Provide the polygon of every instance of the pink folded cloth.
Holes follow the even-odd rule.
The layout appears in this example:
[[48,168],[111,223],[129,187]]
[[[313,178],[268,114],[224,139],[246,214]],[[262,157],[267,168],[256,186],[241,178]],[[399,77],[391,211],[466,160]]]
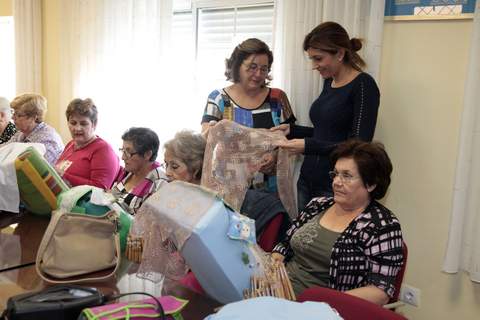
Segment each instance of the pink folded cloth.
[[[82,312],[83,319],[94,320],[121,319],[142,320],[140,319],[150,320],[159,316],[157,309],[157,304],[152,297],[139,301],[114,303],[96,307],[84,309]],[[181,311],[189,301],[171,296],[162,296],[157,298],[161,304],[168,319],[177,319]]]

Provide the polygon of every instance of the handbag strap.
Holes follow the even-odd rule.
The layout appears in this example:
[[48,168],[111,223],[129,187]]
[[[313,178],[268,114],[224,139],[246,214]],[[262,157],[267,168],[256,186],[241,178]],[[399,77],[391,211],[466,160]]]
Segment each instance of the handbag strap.
[[158,299],[154,296],[148,293],[144,292],[130,292],[132,293],[127,293],[115,295],[107,298],[107,301],[112,301],[128,295],[144,295],[148,296],[154,300],[156,304],[157,311],[159,315],[158,319],[166,320],[166,316],[163,307]]

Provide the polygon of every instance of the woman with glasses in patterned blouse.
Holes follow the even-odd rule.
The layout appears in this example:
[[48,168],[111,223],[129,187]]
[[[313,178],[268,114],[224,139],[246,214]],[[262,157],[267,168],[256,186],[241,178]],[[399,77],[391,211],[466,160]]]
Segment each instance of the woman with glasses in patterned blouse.
[[287,232],[284,240],[273,249],[272,258],[277,261],[286,263],[286,267],[296,295],[308,288],[314,286],[330,287],[381,305],[385,304],[393,296],[395,277],[403,265],[402,234],[399,222],[393,213],[377,201],[384,197],[390,183],[390,175],[392,171],[392,164],[382,144],[350,140],[339,145],[332,154],[332,162],[335,169],[329,173],[332,179],[333,197],[321,197],[312,199]]
[[[283,124],[296,122],[287,95],[281,89],[268,87],[269,80],[271,80],[270,72],[273,61],[273,55],[267,44],[257,38],[250,38],[237,45],[231,55],[226,61],[226,69],[225,74],[227,81],[234,82],[230,86],[212,91],[209,95],[202,119],[202,132],[206,137],[209,128],[222,119],[230,120],[251,128],[261,128],[268,129]],[[270,191],[276,191],[276,182],[274,178],[258,174],[253,184],[257,188],[264,189]],[[261,171],[265,173],[271,173],[275,160],[264,166]]]
[[132,127],[122,135],[123,145],[120,149],[125,166],[120,172],[111,190],[125,210],[134,215],[148,197],[160,188],[163,183],[166,183],[167,179],[158,162],[156,160],[158,154],[159,144],[159,139],[156,133],[152,130],[148,128],[136,127]]

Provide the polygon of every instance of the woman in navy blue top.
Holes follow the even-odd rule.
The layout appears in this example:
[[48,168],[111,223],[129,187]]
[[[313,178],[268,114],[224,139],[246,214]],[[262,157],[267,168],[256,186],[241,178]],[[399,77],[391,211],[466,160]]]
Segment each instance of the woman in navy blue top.
[[374,79],[368,74],[361,70],[366,64],[356,52],[362,48],[361,39],[351,38],[342,26],[334,22],[325,22],[313,29],[304,39],[303,48],[307,53],[312,62],[313,68],[317,70],[325,80],[323,89],[320,95],[313,103],[309,115],[314,128],[299,126],[292,124],[284,124],[276,127],[271,130],[282,130],[290,140],[279,146],[285,148],[295,153],[303,153],[305,157],[297,187],[298,191],[298,204],[299,210],[303,209],[310,199],[320,196],[328,196],[332,194],[331,180],[327,173],[333,169],[329,159],[330,152],[340,143],[351,138],[357,138],[367,141],[371,141],[374,135],[379,104],[380,93]]

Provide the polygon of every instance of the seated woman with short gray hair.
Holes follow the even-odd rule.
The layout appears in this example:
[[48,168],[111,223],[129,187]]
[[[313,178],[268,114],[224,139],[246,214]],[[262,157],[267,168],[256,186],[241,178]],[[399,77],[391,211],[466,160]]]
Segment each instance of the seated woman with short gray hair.
[[200,184],[201,179],[204,154],[206,145],[206,141],[201,134],[196,134],[192,131],[184,130],[175,134],[174,138],[165,143],[164,148],[165,149],[164,156],[166,175],[170,181],[176,180],[183,181],[195,184]]

